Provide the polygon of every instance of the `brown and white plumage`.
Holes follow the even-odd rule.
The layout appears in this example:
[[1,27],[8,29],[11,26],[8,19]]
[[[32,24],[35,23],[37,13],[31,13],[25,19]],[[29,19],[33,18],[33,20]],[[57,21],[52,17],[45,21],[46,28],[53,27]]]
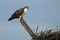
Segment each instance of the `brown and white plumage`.
[[29,7],[27,6],[24,7],[19,9],[15,11],[13,15],[7,20],[10,21],[16,18],[20,18],[18,17],[24,16],[24,15],[27,11]]

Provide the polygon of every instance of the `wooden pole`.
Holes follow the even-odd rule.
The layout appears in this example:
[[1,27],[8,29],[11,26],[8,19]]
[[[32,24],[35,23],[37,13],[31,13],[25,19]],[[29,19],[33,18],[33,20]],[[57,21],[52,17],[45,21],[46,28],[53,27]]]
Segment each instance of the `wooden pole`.
[[32,37],[32,39],[35,34],[34,33],[30,28],[26,22],[25,23],[23,16],[20,20],[21,23],[26,30],[30,35]]

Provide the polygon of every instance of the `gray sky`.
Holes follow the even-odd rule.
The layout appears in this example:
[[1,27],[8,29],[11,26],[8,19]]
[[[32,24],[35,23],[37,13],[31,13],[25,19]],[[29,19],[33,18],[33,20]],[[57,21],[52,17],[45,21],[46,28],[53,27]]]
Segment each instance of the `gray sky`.
[[44,29],[48,27],[51,28],[55,28],[57,24],[58,25],[60,26],[60,0],[0,0],[0,40],[29,40],[32,38],[30,36],[23,27],[19,21],[19,19],[15,19],[9,22],[8,23],[8,19],[16,10],[25,6],[29,6],[30,7],[27,13],[24,17],[26,21],[29,25],[32,30],[35,31],[32,29],[36,28],[37,24],[39,27],[39,31],[44,30],[46,30]]

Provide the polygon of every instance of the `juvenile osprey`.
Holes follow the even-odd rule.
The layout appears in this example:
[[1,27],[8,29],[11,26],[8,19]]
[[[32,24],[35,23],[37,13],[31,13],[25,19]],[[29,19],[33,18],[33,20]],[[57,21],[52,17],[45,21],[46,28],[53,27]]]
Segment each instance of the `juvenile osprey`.
[[20,18],[23,16],[24,16],[24,15],[27,11],[29,7],[27,6],[24,7],[19,9],[14,12],[14,14],[7,20],[10,21],[14,19],[17,18],[21,17]]

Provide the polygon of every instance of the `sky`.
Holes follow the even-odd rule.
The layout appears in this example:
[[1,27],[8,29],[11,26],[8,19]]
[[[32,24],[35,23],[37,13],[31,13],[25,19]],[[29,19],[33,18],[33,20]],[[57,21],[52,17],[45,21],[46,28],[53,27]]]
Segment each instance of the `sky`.
[[11,17],[11,16],[16,10],[25,6],[29,6],[28,12],[25,14],[24,18],[27,23],[33,31],[35,31],[34,28],[35,30],[38,25],[39,27],[39,31],[44,30],[48,27],[48,29],[55,29],[56,27],[56,25],[58,25],[60,29],[60,0],[0,0],[0,40],[31,40],[31,37],[21,24],[19,21],[19,19],[15,19],[11,21],[8,21],[8,18]]

